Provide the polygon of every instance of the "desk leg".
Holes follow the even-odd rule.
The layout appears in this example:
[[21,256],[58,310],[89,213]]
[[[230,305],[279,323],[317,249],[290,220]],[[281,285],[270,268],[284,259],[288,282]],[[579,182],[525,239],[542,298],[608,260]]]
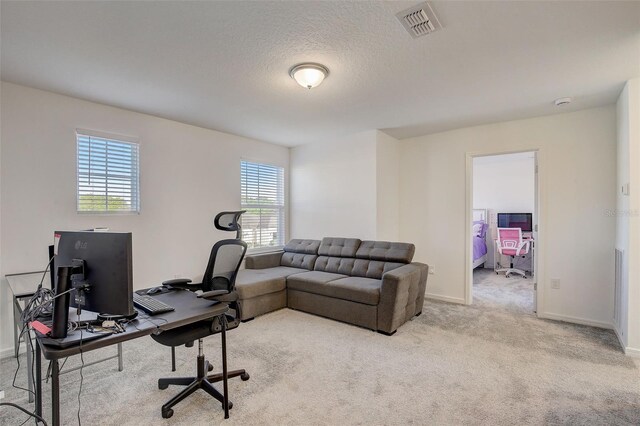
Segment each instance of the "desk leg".
[[[33,344],[31,341],[31,333],[29,329],[26,329],[26,336],[25,341],[26,347],[27,369],[28,386],[27,387],[30,392],[28,392],[29,397],[28,398],[28,402],[33,402],[33,393],[32,395],[33,387],[33,354],[31,350]],[[35,344],[37,345],[37,341]]]
[[58,360],[51,361],[52,367],[51,381],[52,385],[52,426],[60,426],[60,410],[59,391],[60,393],[59,384],[59,364]]
[[13,300],[13,304],[14,326],[14,338],[15,358],[18,358],[19,354],[19,336],[20,326],[19,301],[14,295]]
[[225,414],[224,418],[227,419],[229,418],[229,409],[228,386],[227,356],[226,351],[226,331],[227,325],[226,314],[223,314],[221,320],[222,318],[222,331],[221,333],[222,345],[223,379],[223,405]]
[[40,346],[36,341],[35,345],[36,345],[35,351],[36,351],[35,357],[36,357],[35,361],[36,371],[35,408],[36,414],[42,417],[42,390],[41,353]]
[[122,347],[122,343],[118,343],[117,345],[118,363],[118,371],[123,371],[123,362]]

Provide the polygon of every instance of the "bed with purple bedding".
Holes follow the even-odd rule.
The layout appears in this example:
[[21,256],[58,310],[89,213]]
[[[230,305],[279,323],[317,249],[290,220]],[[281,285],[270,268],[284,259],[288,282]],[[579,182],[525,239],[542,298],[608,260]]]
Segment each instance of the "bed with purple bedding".
[[473,269],[485,263],[487,258],[486,232],[488,227],[487,223],[483,221],[473,221],[472,231],[473,261]]

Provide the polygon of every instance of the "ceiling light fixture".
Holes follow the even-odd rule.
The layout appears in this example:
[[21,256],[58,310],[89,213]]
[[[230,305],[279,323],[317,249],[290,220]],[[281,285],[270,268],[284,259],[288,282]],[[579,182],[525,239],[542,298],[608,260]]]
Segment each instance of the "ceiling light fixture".
[[321,84],[324,79],[328,76],[329,70],[323,65],[315,63],[302,63],[292,67],[289,72],[289,75],[301,86],[308,89],[314,88]]

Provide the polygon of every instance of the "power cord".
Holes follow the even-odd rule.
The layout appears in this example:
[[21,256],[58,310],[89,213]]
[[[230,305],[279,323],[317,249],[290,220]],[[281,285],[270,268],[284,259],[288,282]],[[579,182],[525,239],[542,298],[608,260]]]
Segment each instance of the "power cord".
[[[30,416],[27,420],[27,421],[32,417],[37,421],[42,422],[44,426],[48,426],[47,422],[40,416],[34,413],[30,412],[22,407],[18,405],[13,403],[6,402],[4,403],[0,403],[0,406],[7,406],[11,407],[16,408],[29,415]],[[23,424],[27,422],[25,420],[25,422]]]
[[80,411],[81,413],[81,396],[83,381],[83,373],[84,363],[82,347],[82,327],[80,330],[80,335],[79,352],[81,361],[81,365],[79,370],[80,376],[80,382],[77,399],[78,399],[78,408],[77,415],[78,425],[81,426]]
[[[45,309],[54,298],[52,291],[43,287],[43,283],[47,273],[49,271],[55,256],[51,256],[46,266],[41,279],[34,294],[27,303],[21,315],[22,328],[18,340],[18,348],[21,341],[25,341],[27,351],[31,351],[34,356],[34,349],[29,330],[29,323],[35,318],[46,313]],[[0,403],[0,406],[9,406],[17,408],[31,416],[26,421],[22,423],[24,425],[32,417],[41,422],[47,425],[45,420],[34,412],[30,412],[26,409],[16,404],[10,403]],[[19,355],[17,358],[17,367],[13,377],[12,386],[17,389],[25,391],[35,395],[34,391],[16,385],[17,376],[21,365]],[[36,389],[35,374],[35,366],[34,357],[33,355],[31,365],[26,367],[31,369],[32,385]]]

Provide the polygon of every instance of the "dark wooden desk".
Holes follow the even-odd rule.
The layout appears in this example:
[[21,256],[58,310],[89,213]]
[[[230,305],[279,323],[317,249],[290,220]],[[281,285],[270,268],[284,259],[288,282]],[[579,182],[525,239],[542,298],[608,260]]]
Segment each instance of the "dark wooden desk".
[[[36,414],[42,416],[42,394],[41,357],[51,361],[52,415],[52,426],[60,426],[59,387],[59,359],[102,348],[175,328],[222,315],[228,311],[229,307],[225,304],[197,298],[195,293],[183,289],[162,294],[155,295],[158,299],[174,307],[175,311],[153,316],[149,316],[141,310],[139,317],[127,325],[125,333],[113,334],[66,348],[58,348],[41,343],[41,338],[36,337]],[[223,328],[221,334],[222,339],[224,398],[225,418],[228,418],[228,401],[226,377],[226,321],[221,321]]]

